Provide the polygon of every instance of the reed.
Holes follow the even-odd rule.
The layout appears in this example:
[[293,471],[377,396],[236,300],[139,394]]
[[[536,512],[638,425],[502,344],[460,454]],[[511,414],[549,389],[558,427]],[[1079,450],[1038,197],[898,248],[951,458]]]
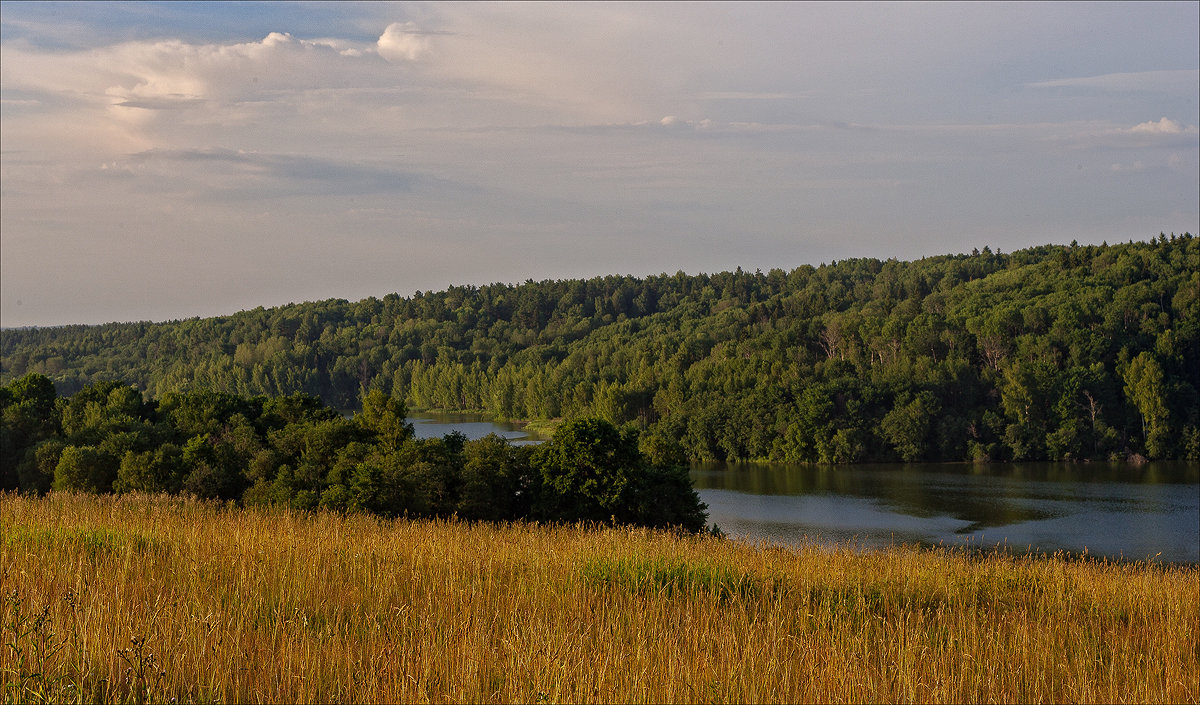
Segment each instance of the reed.
[[44,498],[0,496],[4,699],[11,702],[833,702],[1101,701],[1106,702],[1197,702],[1200,697],[1200,572],[1197,568],[896,547],[879,553],[811,546],[792,549],[634,529],[375,519],[367,516],[241,509],[162,496],[89,496],[54,493]]

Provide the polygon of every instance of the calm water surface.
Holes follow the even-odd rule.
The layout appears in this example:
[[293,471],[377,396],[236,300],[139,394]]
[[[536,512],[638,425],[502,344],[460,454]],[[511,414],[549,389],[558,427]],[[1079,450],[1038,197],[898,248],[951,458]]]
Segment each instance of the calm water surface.
[[1066,551],[1133,560],[1152,558],[1173,562],[1200,562],[1200,465],[1181,463],[1151,463],[1138,469],[1124,464],[1072,464],[1026,463],[977,465],[952,464],[867,465],[820,467],[779,464],[716,464],[695,466],[692,476],[703,500],[709,505],[710,519],[732,536],[792,544],[807,541],[854,542],[869,549],[894,543],[986,547],[1002,544],[1013,550]]
[[[1066,551],[1133,560],[1200,563],[1200,464],[1154,462],[1139,468],[1123,464],[935,464],[827,466],[728,463],[695,465],[691,476],[713,522],[732,537],[797,545],[805,542],[854,543],[867,549],[902,543],[990,548],[1000,543],[1015,551]],[[411,417],[418,438],[437,437],[457,430],[473,440],[494,432],[518,444],[545,441],[513,424],[495,424],[481,416],[453,415]]]
[[415,438],[438,438],[453,432],[463,433],[469,440],[477,440],[493,433],[505,438],[516,445],[539,443],[547,439],[527,430],[519,424],[489,421],[484,415],[464,413],[451,414],[423,414],[411,416],[407,420],[413,424]]

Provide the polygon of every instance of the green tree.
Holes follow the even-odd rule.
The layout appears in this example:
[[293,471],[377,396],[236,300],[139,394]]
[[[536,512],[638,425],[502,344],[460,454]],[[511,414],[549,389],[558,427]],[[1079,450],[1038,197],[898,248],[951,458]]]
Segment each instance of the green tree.
[[120,463],[113,489],[117,492],[128,492],[132,491],[178,493],[182,487],[186,469],[182,449],[175,444],[167,443],[151,451],[138,452],[130,451],[126,452]]
[[413,437],[413,427],[407,420],[407,409],[402,400],[388,395],[379,390],[371,390],[362,397],[362,411],[355,416],[355,422],[374,435],[376,444],[386,453],[393,452]]
[[704,529],[707,519],[707,505],[702,502],[694,488],[686,465],[659,465],[647,464],[634,476],[628,495],[633,522],[645,526],[664,528],[680,528],[691,533]]
[[931,424],[939,410],[939,404],[930,391],[924,391],[909,400],[906,395],[898,398],[892,410],[883,417],[880,426],[881,432],[904,462],[911,462],[927,456]]
[[1011,453],[1014,460],[1032,460],[1043,457],[1049,426],[1051,391],[1053,372],[1046,364],[1038,363],[1015,362],[1005,367],[1000,385],[1001,405],[1009,422],[1004,431],[1004,441]]
[[52,382],[45,375],[29,373],[0,390],[0,489],[19,489],[42,493],[46,488],[43,481],[44,473],[38,471],[36,460],[29,455],[39,443],[57,433],[59,424],[56,409],[57,394]]
[[1167,430],[1168,410],[1165,394],[1163,369],[1153,355],[1148,352],[1141,352],[1131,361],[1124,375],[1126,397],[1134,404],[1141,416],[1144,442],[1147,453],[1152,457],[1161,457],[1167,454],[1169,440]]
[[239,458],[228,445],[206,434],[191,437],[183,446],[181,454],[186,474],[183,481],[182,490],[203,499],[237,499],[242,496],[246,479],[239,464]]
[[43,494],[51,489],[54,480],[56,468],[66,445],[61,438],[51,437],[41,442],[27,454],[26,460],[22,462],[19,468],[20,480],[20,485],[22,492],[33,492],[39,494]]
[[91,446],[77,446],[71,445],[63,448],[55,470],[53,489],[57,491],[79,491],[91,493],[109,493],[117,476],[117,462],[113,457],[102,452],[98,448]]
[[605,420],[594,418],[583,418],[565,423],[557,429],[551,441],[540,445],[534,453],[533,464],[541,476],[541,491],[536,510],[542,518],[569,521],[629,521],[629,509],[624,501],[631,478],[638,470],[642,462],[635,435],[620,430]]
[[458,515],[463,518],[495,521],[516,519],[529,513],[533,483],[530,473],[527,447],[514,446],[498,435],[490,434],[484,438],[465,444],[463,451],[464,457],[457,509]]
[[532,465],[539,472],[541,481],[535,509],[535,515],[551,520],[631,523],[649,526],[681,526],[692,531],[703,527],[706,515],[684,466],[654,466],[639,452],[637,431],[630,427],[619,429],[603,419],[583,418],[563,423],[549,442],[542,444],[533,452]]

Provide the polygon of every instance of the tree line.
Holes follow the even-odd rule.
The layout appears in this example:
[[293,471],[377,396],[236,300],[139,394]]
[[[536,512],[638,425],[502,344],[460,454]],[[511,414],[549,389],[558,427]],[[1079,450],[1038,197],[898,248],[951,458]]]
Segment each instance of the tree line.
[[707,516],[684,465],[653,464],[639,449],[639,434],[634,427],[618,428],[601,419],[581,418],[562,425],[550,441],[534,446],[515,446],[495,434],[473,442],[457,432],[438,439],[415,439],[404,403],[375,389],[364,394],[359,412],[348,418],[305,392],[282,397],[246,397],[211,391],[170,392],[148,402],[139,390],[118,382],[97,382],[68,397],[60,397],[48,377],[31,372],[0,390],[0,488],[39,493],[49,491],[186,493],[207,499],[230,500],[243,504],[366,512],[385,516],[440,517],[495,521],[522,520],[617,523],[701,531]]
[[184,321],[6,330],[0,343],[0,379],[13,380],[29,372],[45,374],[64,395],[102,379],[121,379],[156,399],[191,389],[280,397],[302,391],[340,409],[356,408],[362,394],[376,390],[418,408],[483,410],[501,418],[601,418],[614,425],[635,424],[658,461],[748,459],[811,462],[1111,459],[1137,453],[1153,458],[1200,459],[1200,242],[1188,234],[1111,245],[1047,245],[1006,253],[989,250],[904,261],[862,258],[785,270],[600,278],[467,286],[357,301],[328,300]]

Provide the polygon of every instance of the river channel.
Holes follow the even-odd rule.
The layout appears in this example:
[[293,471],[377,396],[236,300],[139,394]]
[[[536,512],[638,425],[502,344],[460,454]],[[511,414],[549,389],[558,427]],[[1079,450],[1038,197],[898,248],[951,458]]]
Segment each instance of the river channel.
[[[1139,468],[1121,463],[920,464],[870,464],[839,466],[716,463],[693,465],[692,478],[702,500],[708,505],[709,523],[715,523],[728,535],[746,540],[798,545],[808,542],[850,544],[867,549],[896,544],[963,546],[987,549],[998,545],[1018,553],[1066,551],[1116,559],[1200,563],[1200,466],[1194,463],[1150,463]],[[457,430],[473,440],[495,432],[519,444],[541,441],[513,424],[494,424],[481,417],[456,415],[412,419],[417,437],[437,437]]]

